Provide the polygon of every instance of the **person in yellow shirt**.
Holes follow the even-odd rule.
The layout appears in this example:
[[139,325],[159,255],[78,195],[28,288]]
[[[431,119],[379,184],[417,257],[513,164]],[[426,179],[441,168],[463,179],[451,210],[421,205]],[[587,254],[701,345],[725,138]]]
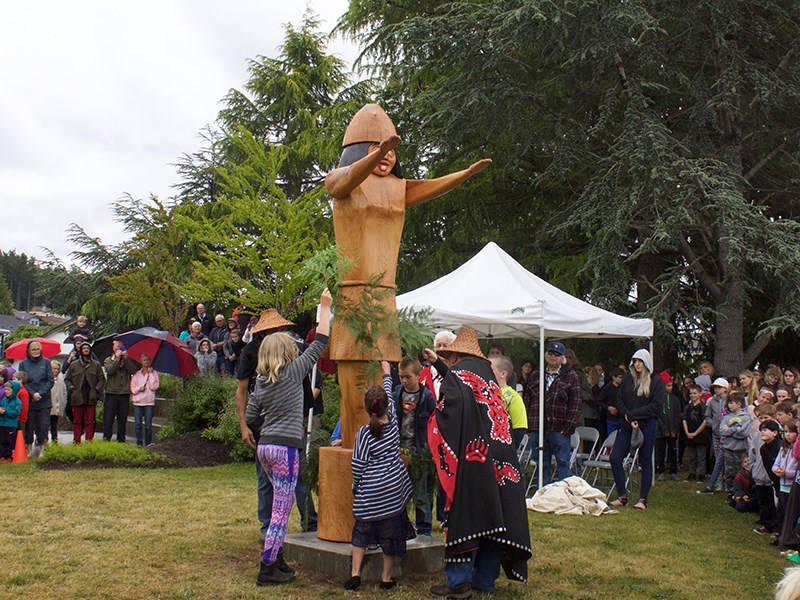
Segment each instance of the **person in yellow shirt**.
[[511,359],[503,355],[497,355],[490,358],[492,369],[501,392],[505,407],[509,415],[512,431],[512,437],[517,448],[521,442],[522,438],[528,431],[527,411],[523,399],[515,389],[508,384],[508,379],[514,372],[514,367]]

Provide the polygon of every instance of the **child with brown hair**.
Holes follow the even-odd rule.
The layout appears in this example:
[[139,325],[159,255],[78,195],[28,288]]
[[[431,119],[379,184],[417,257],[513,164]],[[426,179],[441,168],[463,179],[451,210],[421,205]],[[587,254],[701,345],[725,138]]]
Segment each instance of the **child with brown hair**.
[[391,401],[392,383],[389,363],[384,361],[382,365],[383,373],[383,388],[376,386],[367,390],[365,397],[365,410],[370,416],[370,423],[361,427],[356,436],[352,459],[353,487],[353,512],[355,519],[351,542],[353,546],[352,555],[351,576],[343,585],[346,590],[355,590],[361,585],[361,570],[366,548],[371,545],[379,544],[383,552],[383,569],[380,588],[386,590],[393,588],[396,582],[391,577],[395,557],[403,557],[406,552],[406,540],[414,537],[413,529],[406,513],[406,505],[410,498],[412,489],[410,478],[400,455],[400,434],[395,403]]
[[688,475],[686,481],[692,481],[703,482],[705,478],[705,467],[709,438],[707,423],[704,417],[705,407],[701,399],[702,392],[700,386],[692,385],[689,390],[690,403],[686,406],[682,418],[682,425],[687,438],[686,449],[688,460]]
[[777,404],[776,409],[777,413],[776,417],[781,426],[784,427],[787,423],[796,419],[796,413],[792,404],[790,401],[785,401]]
[[731,497],[728,504],[739,512],[748,512],[758,510],[758,505],[755,491],[756,491],[747,456],[743,456],[741,466],[735,477]]
[[779,478],[777,513],[777,527],[776,531],[780,532],[785,514],[791,488],[795,478],[797,467],[797,459],[793,456],[792,449],[795,442],[798,436],[798,427],[797,422],[791,421],[784,426],[784,436],[779,453],[772,466],[772,471],[775,476]]
[[437,486],[436,471],[428,444],[427,424],[431,414],[435,411],[435,401],[430,389],[420,384],[421,365],[418,360],[405,356],[398,365],[400,384],[394,388],[390,397],[394,403],[400,432],[400,446],[410,457],[408,468],[412,483],[415,509],[415,524],[418,535],[432,535],[432,495]]
[[721,418],[719,427],[720,435],[720,446],[724,453],[723,466],[724,470],[723,487],[726,492],[731,492],[734,478],[741,464],[742,458],[746,453],[750,427],[750,417],[744,409],[744,399],[741,392],[731,392],[727,399],[728,414]]

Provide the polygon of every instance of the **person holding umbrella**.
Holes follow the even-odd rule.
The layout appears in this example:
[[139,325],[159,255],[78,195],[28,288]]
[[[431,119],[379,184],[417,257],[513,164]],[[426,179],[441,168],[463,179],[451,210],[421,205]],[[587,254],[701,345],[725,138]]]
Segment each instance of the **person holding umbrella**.
[[101,364],[92,358],[92,352],[90,344],[84,341],[79,347],[80,353],[78,359],[73,361],[67,370],[66,381],[73,413],[73,424],[74,444],[80,444],[83,430],[87,441],[92,440],[94,436],[95,415],[96,405],[102,394],[106,379]]
[[[152,361],[150,355],[145,353],[140,356],[142,368],[131,377],[130,388],[133,395],[134,413],[136,428],[137,447],[150,445],[152,438],[152,422],[155,404],[156,392],[160,384],[158,373],[151,367]],[[144,438],[142,428],[143,420],[144,422]]]
[[117,423],[116,441],[124,443],[126,439],[126,431],[131,389],[131,378],[137,371],[138,366],[134,360],[130,358],[123,343],[114,339],[112,346],[112,356],[105,359],[104,366],[107,377],[105,392],[103,423],[103,441],[111,441],[114,429],[115,419]]
[[33,444],[34,433],[36,443],[31,450],[31,457],[39,456],[48,439],[50,423],[51,395],[54,379],[50,361],[42,357],[42,344],[36,340],[31,340],[28,344],[26,350],[26,359],[19,364],[19,371],[27,374],[27,381],[25,387],[29,395],[30,401],[25,435],[27,443]]

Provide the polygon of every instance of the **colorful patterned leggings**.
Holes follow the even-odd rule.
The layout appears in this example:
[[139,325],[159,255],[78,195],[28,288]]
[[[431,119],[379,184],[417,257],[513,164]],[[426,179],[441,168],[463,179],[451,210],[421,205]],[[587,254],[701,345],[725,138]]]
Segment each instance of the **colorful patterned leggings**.
[[272,564],[276,562],[278,554],[282,549],[288,522],[294,499],[294,492],[297,482],[299,470],[299,449],[276,445],[257,445],[257,457],[273,487],[273,502],[271,519],[265,537],[262,561],[267,564]]

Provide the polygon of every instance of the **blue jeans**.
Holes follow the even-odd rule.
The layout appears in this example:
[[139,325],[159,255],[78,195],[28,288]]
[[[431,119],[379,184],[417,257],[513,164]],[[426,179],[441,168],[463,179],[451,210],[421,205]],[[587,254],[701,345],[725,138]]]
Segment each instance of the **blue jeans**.
[[[569,465],[571,455],[570,436],[556,432],[546,432],[544,439],[542,473],[543,471],[543,485],[547,485],[553,481],[562,480],[570,476]],[[555,479],[551,479],[551,468],[552,456],[556,456],[557,470]]]
[[432,535],[432,497],[438,478],[436,474],[436,469],[429,451],[425,450],[415,456],[415,460],[409,465],[409,473],[413,487],[413,495],[415,506],[415,526],[418,535]]
[[229,376],[235,376],[236,367],[237,367],[238,360],[231,361],[226,358],[225,357],[224,362],[227,372]]
[[715,460],[713,469],[707,483],[708,487],[714,487],[717,483],[722,472],[723,467],[724,463],[724,450],[719,446],[715,454]]
[[[653,452],[655,440],[658,430],[658,419],[651,419],[647,422],[639,421],[644,438],[643,444],[639,451],[639,463],[641,467],[641,475],[640,498],[646,499],[652,485],[653,471]],[[612,471],[617,491],[619,497],[627,497],[627,491],[625,485],[625,473],[623,467],[623,462],[630,450],[630,446],[632,431],[620,426],[612,451],[610,459]]]
[[[152,440],[152,421],[154,413],[154,406],[140,406],[134,405],[134,413],[136,432],[137,446],[140,447],[146,446],[150,444]],[[144,442],[143,439],[143,426],[142,421],[144,417]]]
[[[259,460],[255,461],[258,483],[258,504],[257,513],[261,528],[262,536],[266,534],[271,520],[273,501],[273,487]],[[305,455],[304,448],[300,453],[301,467],[295,490],[295,498],[301,518],[301,527],[303,531],[317,531],[317,515],[312,498],[308,496],[308,510],[306,514],[306,504],[307,492],[303,475],[303,459]]]
[[446,578],[445,585],[452,589],[458,588],[466,583],[471,582],[473,589],[490,594],[494,591],[495,582],[499,575],[502,544],[490,539],[482,538],[477,549],[469,553],[470,562],[458,563],[450,563],[446,562],[444,567]]
[[607,436],[610,435],[614,431],[620,429],[619,420],[607,418],[606,422],[607,430]]

